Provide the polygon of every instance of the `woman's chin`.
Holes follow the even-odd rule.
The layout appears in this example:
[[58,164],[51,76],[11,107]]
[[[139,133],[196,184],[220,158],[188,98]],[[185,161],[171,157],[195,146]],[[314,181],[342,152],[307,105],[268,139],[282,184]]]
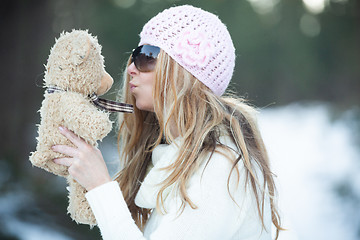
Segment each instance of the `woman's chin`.
[[147,111],[154,112],[154,107],[151,105],[144,103],[136,102],[136,107],[141,110],[143,111]]

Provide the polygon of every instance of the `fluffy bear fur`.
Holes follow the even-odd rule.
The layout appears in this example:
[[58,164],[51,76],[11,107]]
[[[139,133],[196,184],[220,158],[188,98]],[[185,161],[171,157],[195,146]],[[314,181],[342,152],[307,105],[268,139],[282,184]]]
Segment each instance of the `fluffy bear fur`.
[[55,164],[52,159],[64,157],[64,155],[52,151],[51,147],[58,144],[75,146],[59,132],[58,127],[63,126],[72,131],[93,146],[97,146],[97,141],[103,139],[111,130],[112,124],[109,118],[109,114],[99,109],[90,102],[88,96],[94,92],[101,95],[107,91],[111,86],[113,81],[109,74],[105,71],[104,64],[104,59],[101,53],[101,47],[98,43],[97,38],[93,36],[86,31],[78,30],[74,30],[69,33],[62,33],[51,50],[46,67],[44,79],[45,87],[55,87],[65,90],[52,93],[45,91],[44,98],[40,111],[41,121],[38,127],[37,147],[35,152],[31,153],[30,160],[33,165],[52,173],[66,178],[69,185],[69,201],[68,212],[72,218],[78,223],[88,224],[92,226],[96,224],[95,218],[86,200],[85,196],[86,190],[71,177],[68,173],[68,167]]

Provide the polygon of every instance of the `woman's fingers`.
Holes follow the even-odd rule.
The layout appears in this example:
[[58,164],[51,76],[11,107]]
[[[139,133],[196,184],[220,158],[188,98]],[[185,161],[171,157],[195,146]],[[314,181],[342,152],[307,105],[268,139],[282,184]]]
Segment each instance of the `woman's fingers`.
[[69,130],[63,127],[59,127],[60,132],[76,146],[72,147],[65,145],[56,145],[52,147],[53,151],[61,153],[67,156],[65,157],[54,159],[54,163],[61,165],[69,166],[68,173],[80,184],[88,191],[98,186],[107,182],[111,181],[106,164],[100,151],[95,147],[87,143],[82,139],[77,136]]
[[59,127],[60,132],[76,146],[79,147],[84,146],[82,145],[86,144],[82,139],[77,136],[71,131],[64,127],[59,126],[61,127]]
[[58,164],[70,167],[72,164],[74,159],[72,158],[57,158],[59,159],[54,159],[54,161],[57,165]]
[[61,153],[65,155],[73,157],[77,157],[78,155],[78,150],[75,148],[65,145],[56,145],[52,147],[52,150],[56,152]]

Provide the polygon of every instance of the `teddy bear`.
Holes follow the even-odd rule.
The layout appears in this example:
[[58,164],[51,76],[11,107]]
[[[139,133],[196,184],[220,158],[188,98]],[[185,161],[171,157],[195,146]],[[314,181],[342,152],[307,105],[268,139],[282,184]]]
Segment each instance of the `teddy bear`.
[[[46,89],[42,105],[39,111],[41,119],[38,129],[38,133],[36,151],[31,153],[30,160],[33,165],[59,176],[65,177],[69,185],[69,204],[67,209],[72,219],[79,223],[88,224],[92,226],[96,224],[95,218],[85,197],[86,189],[76,182],[68,173],[68,167],[54,163],[52,159],[66,157],[65,155],[52,151],[51,147],[54,145],[68,145],[74,147],[74,145],[58,131],[59,126],[64,126],[93,146],[97,146],[97,141],[101,141],[112,129],[112,123],[109,118],[109,113],[100,107],[102,106],[98,100],[98,96],[102,95],[110,89],[113,83],[113,79],[105,70],[104,63],[104,59],[101,53],[101,47],[96,37],[91,35],[87,30],[72,30],[71,32],[61,33],[51,50],[47,61],[44,79]],[[122,112],[132,112],[131,105],[122,104],[125,106]],[[108,101],[110,105],[116,103]]]

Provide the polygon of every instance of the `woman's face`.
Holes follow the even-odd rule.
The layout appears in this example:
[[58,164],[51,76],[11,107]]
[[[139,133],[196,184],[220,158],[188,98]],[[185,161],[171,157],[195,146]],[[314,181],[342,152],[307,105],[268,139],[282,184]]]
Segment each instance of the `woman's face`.
[[147,72],[141,72],[136,68],[134,63],[131,63],[127,68],[127,72],[130,76],[130,80],[129,84],[131,93],[135,97],[136,101],[136,107],[141,110],[154,112],[153,85],[154,87],[155,75],[155,71]]

